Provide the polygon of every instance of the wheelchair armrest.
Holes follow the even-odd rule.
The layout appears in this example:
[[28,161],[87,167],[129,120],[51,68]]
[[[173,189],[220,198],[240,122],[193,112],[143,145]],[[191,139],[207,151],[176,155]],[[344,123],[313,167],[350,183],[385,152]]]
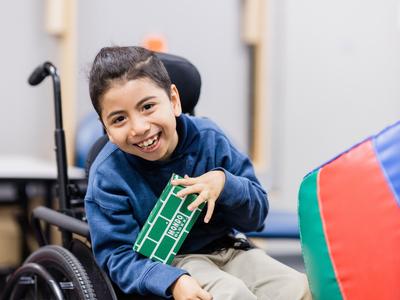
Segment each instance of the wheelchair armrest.
[[82,221],[49,208],[43,206],[39,206],[34,209],[32,213],[32,220],[38,240],[39,244],[43,245],[46,244],[46,240],[41,230],[39,221],[41,220],[46,222],[51,225],[57,226],[60,230],[64,230],[69,232],[74,233],[87,238],[90,239],[90,234],[88,224]]

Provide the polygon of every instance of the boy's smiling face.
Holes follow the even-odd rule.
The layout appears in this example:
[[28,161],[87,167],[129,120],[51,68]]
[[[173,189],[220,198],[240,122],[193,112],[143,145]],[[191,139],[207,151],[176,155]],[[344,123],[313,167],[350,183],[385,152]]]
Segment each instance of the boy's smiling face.
[[168,96],[165,91],[148,78],[142,78],[138,79],[125,81],[116,81],[106,93],[102,96],[101,103],[101,118],[108,134],[110,141],[117,145],[121,150],[149,161],[165,160],[169,158],[176,147],[178,142],[178,135],[176,129],[176,117],[181,114],[181,106],[178,92],[175,85],[171,85],[171,100]]

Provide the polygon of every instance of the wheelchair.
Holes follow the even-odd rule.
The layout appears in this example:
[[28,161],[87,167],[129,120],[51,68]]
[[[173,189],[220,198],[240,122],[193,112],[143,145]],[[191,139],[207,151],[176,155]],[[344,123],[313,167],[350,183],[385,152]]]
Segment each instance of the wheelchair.
[[[38,85],[48,76],[52,77],[54,94],[55,120],[55,146],[57,165],[57,185],[58,211],[44,206],[37,207],[32,211],[31,222],[39,248],[27,257],[23,264],[10,275],[1,294],[1,300],[18,299],[42,299],[61,300],[65,299],[78,300],[101,299],[107,300],[124,299],[151,300],[164,299],[158,296],[142,295],[125,295],[118,288],[98,266],[95,261],[90,246],[90,232],[84,216],[83,199],[85,191],[85,186],[70,183],[67,174],[67,164],[65,144],[65,135],[63,129],[60,80],[55,66],[49,62],[45,62],[34,70],[28,80],[31,85]],[[156,53],[164,64],[173,82],[179,89],[184,113],[193,114],[200,94],[201,78],[197,68],[187,60],[181,57],[169,54]],[[103,135],[93,146],[88,156],[86,167],[86,175],[88,175],[91,164],[101,149],[107,142],[107,136]],[[60,230],[62,239],[61,246],[49,244],[47,233],[48,226],[55,226]]]

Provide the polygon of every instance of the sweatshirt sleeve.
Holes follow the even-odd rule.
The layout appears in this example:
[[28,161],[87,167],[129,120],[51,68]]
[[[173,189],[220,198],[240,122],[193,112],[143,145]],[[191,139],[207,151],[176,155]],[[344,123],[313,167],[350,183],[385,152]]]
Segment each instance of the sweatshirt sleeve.
[[94,180],[85,199],[85,206],[91,234],[92,247],[96,260],[100,267],[108,273],[112,281],[116,282],[122,291],[126,293],[153,294],[168,298],[171,298],[170,286],[174,282],[182,275],[188,273],[181,269],[157,262],[152,261],[133,250],[133,245],[140,229],[139,225],[133,217],[131,208],[128,199],[119,191],[115,190],[109,191],[103,187]]
[[217,207],[225,212],[224,219],[234,228],[240,231],[245,232],[259,230],[263,227],[264,221],[267,215],[269,206],[266,192],[261,186],[257,178],[252,164],[249,158],[244,154],[240,152],[230,143],[226,137],[223,136],[218,139],[215,155],[216,159],[216,168],[213,170],[222,170],[225,174],[226,178],[224,187],[216,203]]

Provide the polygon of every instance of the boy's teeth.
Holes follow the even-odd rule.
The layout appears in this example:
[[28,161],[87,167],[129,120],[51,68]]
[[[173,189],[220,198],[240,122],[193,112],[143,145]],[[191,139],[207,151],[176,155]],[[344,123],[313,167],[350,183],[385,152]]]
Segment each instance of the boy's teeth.
[[139,147],[146,147],[152,144],[157,140],[158,136],[153,137],[155,138],[149,139],[147,140],[138,144]]

